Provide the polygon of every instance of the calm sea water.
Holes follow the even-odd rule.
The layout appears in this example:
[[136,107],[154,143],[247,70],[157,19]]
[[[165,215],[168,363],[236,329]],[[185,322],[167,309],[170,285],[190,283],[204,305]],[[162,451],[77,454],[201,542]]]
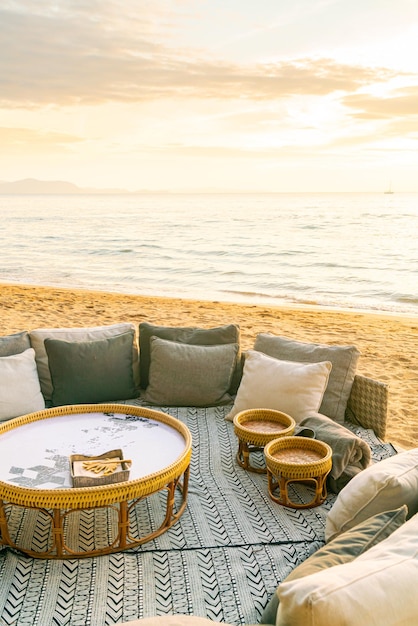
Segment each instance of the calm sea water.
[[418,194],[399,194],[387,195],[383,194],[171,194],[48,196],[0,196],[0,282],[6,282],[83,288],[139,294],[271,304],[306,304],[418,314]]

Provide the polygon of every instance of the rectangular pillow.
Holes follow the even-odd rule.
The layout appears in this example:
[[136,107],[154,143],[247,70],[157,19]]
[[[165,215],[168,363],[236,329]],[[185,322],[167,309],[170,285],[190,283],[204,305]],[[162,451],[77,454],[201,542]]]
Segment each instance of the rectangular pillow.
[[[29,332],[31,345],[35,351],[39,378],[42,392],[46,401],[50,401],[52,394],[52,385],[48,362],[48,357],[46,352],[44,343],[46,338],[62,340],[72,342],[80,342],[93,341],[110,337],[129,331],[134,331],[134,339],[132,345],[132,366],[135,385],[139,390],[139,371],[138,356],[139,352],[135,325],[127,322],[112,325],[82,328],[58,328],[36,329]],[[138,395],[139,391],[136,391],[134,395]]]
[[0,421],[6,420],[23,415],[45,409],[45,402],[41,392],[35,360],[35,353],[33,349],[30,348],[18,354],[0,357]]
[[0,337],[0,357],[10,356],[12,355],[21,353],[30,348],[31,346],[29,338],[29,335],[27,331],[23,331],[18,333],[17,333],[6,336]]
[[290,415],[297,423],[309,415],[317,412],[322,400],[332,366],[330,362],[312,363],[299,363],[292,361],[283,361],[266,355],[260,352],[250,350],[246,352],[242,379],[231,411],[225,418],[232,421],[235,415],[241,411],[254,408],[276,409]]
[[[146,322],[142,322],[139,326],[140,371],[140,378],[141,388],[146,389],[149,382],[150,350],[150,337],[155,336],[167,340],[174,341],[185,344],[205,346],[227,344],[240,344],[240,330],[238,326],[233,324],[207,329],[194,327],[177,327],[159,326]],[[236,366],[229,391],[232,394],[236,393],[242,372],[241,355],[240,350],[237,355],[237,361]]]
[[49,338],[45,339],[45,344],[53,387],[52,396],[52,405],[57,406],[70,404],[93,403],[131,399],[136,395],[132,367],[132,344],[134,336],[134,329],[122,334],[94,341],[82,342],[73,342]]
[[344,346],[307,343],[265,333],[259,333],[256,338],[254,349],[276,358],[284,360],[303,362],[317,362],[328,361],[332,363],[332,368],[327,387],[320,407],[319,412],[341,423],[345,421],[345,411],[353,382],[360,353],[355,346]]
[[163,406],[213,406],[230,402],[231,398],[228,392],[236,365],[236,361],[239,348],[238,344],[228,344],[212,346],[191,345],[162,339],[153,336],[150,340],[151,351],[150,355],[149,384],[142,397],[148,403]]

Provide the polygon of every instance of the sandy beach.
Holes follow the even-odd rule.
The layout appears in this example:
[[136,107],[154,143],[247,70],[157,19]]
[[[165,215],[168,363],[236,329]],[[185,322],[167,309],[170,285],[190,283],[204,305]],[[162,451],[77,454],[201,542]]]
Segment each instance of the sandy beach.
[[234,322],[240,326],[243,350],[251,348],[258,332],[269,332],[305,341],[343,345],[354,344],[362,351],[357,372],[389,384],[389,414],[387,440],[408,449],[418,445],[418,412],[416,406],[418,394],[418,317],[403,317],[394,315],[353,311],[338,311],[305,307],[284,307],[164,298],[47,287],[1,284],[0,289],[0,335],[43,327],[72,327],[104,325],[128,320],[136,324],[146,321],[162,325],[211,327]]

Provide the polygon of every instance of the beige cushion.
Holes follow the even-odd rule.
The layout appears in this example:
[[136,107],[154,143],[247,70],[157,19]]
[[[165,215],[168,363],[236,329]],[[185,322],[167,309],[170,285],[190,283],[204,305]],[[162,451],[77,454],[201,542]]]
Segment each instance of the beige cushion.
[[331,366],[331,362],[311,363],[301,363],[289,361],[283,361],[267,356],[260,352],[250,350],[246,353],[242,378],[233,407],[227,417],[230,421],[240,411],[253,408],[264,408],[278,410],[288,414],[298,422],[309,415],[318,411],[327,384]]
[[[372,517],[340,535],[317,551],[292,571],[281,584],[304,577],[322,570],[352,561],[358,556],[388,537],[405,522],[407,514],[407,507],[403,506],[396,510],[384,512]],[[269,602],[261,617],[260,624],[275,624],[279,602],[280,584],[275,593]]]
[[418,516],[414,516],[386,539],[368,550],[352,561],[282,584],[278,592],[280,603],[275,626],[348,626],[411,626],[417,623],[418,609],[418,595],[416,591],[418,576]]
[[5,420],[41,410],[45,409],[45,402],[41,392],[35,360],[35,351],[31,348],[29,348],[22,353],[0,358],[0,422]]
[[332,362],[332,368],[319,412],[339,422],[343,422],[345,418],[345,412],[353,383],[360,352],[355,346],[343,346],[307,343],[265,333],[260,333],[256,338],[254,349],[279,359],[303,362],[315,362],[328,361]]
[[380,512],[398,507],[404,504],[408,505],[409,517],[418,511],[418,447],[398,454],[370,466],[352,478],[339,494],[327,517],[325,535],[327,542],[339,533]]
[[228,344],[213,346],[190,345],[162,339],[155,337],[151,337],[151,354],[149,374],[149,385],[142,396],[147,403],[165,406],[211,406],[227,403],[231,401],[228,391],[236,365],[236,361],[239,348],[239,344]]
[[134,329],[135,337],[132,347],[133,377],[134,376],[135,388],[139,387],[138,343],[136,333],[136,326],[131,323],[120,323],[115,325],[81,328],[66,328],[36,329],[29,332],[31,345],[35,352],[39,378],[43,395],[47,401],[51,401],[53,388],[48,363],[48,358],[45,347],[44,342],[46,338],[62,340],[69,342],[83,342],[104,339],[118,335]]

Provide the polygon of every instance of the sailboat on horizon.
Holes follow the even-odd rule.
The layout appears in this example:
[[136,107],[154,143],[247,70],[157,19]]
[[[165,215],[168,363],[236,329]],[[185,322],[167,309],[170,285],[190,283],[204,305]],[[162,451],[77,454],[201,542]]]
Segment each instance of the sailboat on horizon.
[[384,191],[384,194],[392,194],[395,192],[392,189],[392,183],[390,182],[388,189]]

